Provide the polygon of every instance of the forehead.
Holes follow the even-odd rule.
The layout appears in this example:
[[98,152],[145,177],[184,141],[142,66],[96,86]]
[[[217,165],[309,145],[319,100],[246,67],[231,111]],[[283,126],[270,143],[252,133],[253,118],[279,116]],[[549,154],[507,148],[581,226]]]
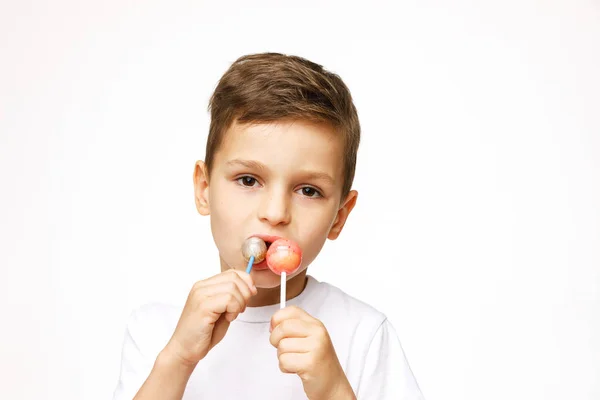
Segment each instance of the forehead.
[[259,161],[264,164],[270,169],[283,173],[291,173],[297,170],[308,170],[327,173],[341,182],[341,177],[343,173],[343,163],[344,143],[341,134],[328,124],[299,120],[288,120],[265,123],[234,123],[225,133],[220,148],[215,156],[216,163],[226,162],[232,159],[242,159]]

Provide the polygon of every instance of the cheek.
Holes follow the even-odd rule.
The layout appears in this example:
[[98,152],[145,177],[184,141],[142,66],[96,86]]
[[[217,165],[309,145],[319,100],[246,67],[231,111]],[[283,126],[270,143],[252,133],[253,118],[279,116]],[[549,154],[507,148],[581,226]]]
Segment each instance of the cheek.
[[209,198],[211,215],[220,222],[229,223],[239,221],[246,209],[244,199],[236,189],[230,182],[217,182],[211,189]]
[[212,233],[219,251],[223,253],[231,251],[228,247],[233,246],[240,234],[240,227],[245,219],[246,208],[243,203],[240,205],[240,197],[233,193],[231,189],[226,186],[215,186],[210,194],[210,217]]
[[303,254],[303,265],[306,265],[314,260],[322,248],[327,238],[333,219],[330,215],[330,212],[325,215],[321,215],[317,217],[306,219],[307,223],[303,225],[299,232],[299,236],[302,240],[303,244],[302,248]]

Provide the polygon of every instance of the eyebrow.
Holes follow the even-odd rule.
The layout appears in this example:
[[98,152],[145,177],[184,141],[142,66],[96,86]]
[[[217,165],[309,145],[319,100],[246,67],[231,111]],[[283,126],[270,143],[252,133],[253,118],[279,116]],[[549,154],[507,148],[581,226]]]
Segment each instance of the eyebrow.
[[265,165],[257,161],[249,160],[238,159],[234,159],[227,162],[226,164],[231,167],[240,166],[245,167],[249,169],[253,169],[265,171],[267,169]]
[[308,179],[311,180],[311,179],[324,181],[328,183],[329,184],[334,185],[334,180],[329,174],[321,172],[309,172],[311,171],[305,172],[303,170],[302,174]]
[[[227,161],[226,165],[231,167],[240,166],[250,169],[253,169],[261,171],[266,171],[268,168],[263,164],[257,161],[249,160],[237,159]],[[304,178],[308,179],[321,180],[326,182],[332,185],[335,183],[334,179],[328,174],[323,172],[311,171],[300,171],[300,173]]]

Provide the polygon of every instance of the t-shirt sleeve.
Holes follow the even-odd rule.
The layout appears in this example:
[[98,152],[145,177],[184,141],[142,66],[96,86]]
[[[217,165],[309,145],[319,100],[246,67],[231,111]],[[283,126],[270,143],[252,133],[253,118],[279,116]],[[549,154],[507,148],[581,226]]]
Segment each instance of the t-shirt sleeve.
[[386,319],[379,327],[374,336],[365,359],[365,364],[357,392],[357,400],[425,400],[408,363],[395,330],[390,322]]
[[119,379],[113,395],[113,400],[132,400],[149,375],[154,364],[154,360],[146,355],[143,350],[146,347],[144,341],[143,314],[142,310],[135,310],[128,319],[121,352],[121,359]]

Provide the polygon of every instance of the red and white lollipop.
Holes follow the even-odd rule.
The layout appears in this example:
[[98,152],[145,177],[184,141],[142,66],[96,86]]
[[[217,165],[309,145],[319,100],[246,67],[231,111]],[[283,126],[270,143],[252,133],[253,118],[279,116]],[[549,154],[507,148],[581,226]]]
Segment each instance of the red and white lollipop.
[[271,244],[267,251],[266,257],[267,265],[271,271],[281,276],[280,297],[280,307],[284,309],[286,298],[286,289],[287,275],[295,273],[300,266],[302,259],[302,252],[299,246],[293,241],[286,239],[278,239]]

